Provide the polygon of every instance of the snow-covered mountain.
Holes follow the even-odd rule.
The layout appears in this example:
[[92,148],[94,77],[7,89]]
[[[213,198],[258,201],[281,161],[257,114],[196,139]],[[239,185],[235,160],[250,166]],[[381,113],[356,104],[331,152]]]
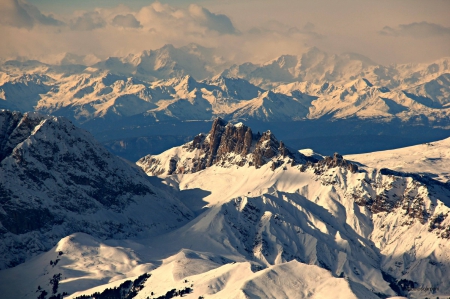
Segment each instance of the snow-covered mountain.
[[138,168],[126,161],[114,156],[96,142],[88,132],[77,128],[66,119],[32,113],[21,114],[0,109],[0,220],[1,224],[0,265],[2,269],[20,264],[33,256],[51,248],[63,237],[75,232],[84,232],[102,238],[123,238],[140,235],[157,234],[178,227],[193,217],[191,211],[171,195],[160,190],[150,183],[146,175]]
[[214,50],[191,44],[179,49],[169,44],[159,49],[121,57],[110,58],[90,66],[82,65],[83,57],[64,56],[59,65],[51,65],[33,61],[7,61],[0,66],[0,107],[24,112],[32,110],[66,117],[88,129],[95,130],[101,123],[111,127],[118,123],[122,126],[161,122],[211,120],[218,116],[226,119],[288,122],[308,119],[333,120],[350,118],[388,121],[399,120],[443,127],[448,125],[449,109],[449,85],[450,63],[447,57],[428,64],[411,64],[382,66],[361,55],[348,53],[339,55],[330,55],[314,47],[301,55],[285,55],[263,64],[246,63],[223,70],[227,63],[217,57]]
[[349,53],[338,55],[330,55],[314,47],[301,55],[283,55],[271,61],[260,65],[251,64],[235,65],[224,71],[222,75],[226,76],[244,78],[255,84],[270,87],[283,82],[289,82],[306,81],[314,83],[327,82],[333,82],[340,83],[345,82],[359,76],[362,72],[370,67],[377,66],[370,59],[359,54]]
[[61,79],[48,93],[41,95],[41,99],[35,107],[35,110],[44,113],[49,113],[67,117],[79,123],[83,123],[91,119],[99,118],[113,121],[123,117],[132,116],[157,107],[152,101],[153,94],[149,84],[135,79],[108,73],[84,73],[86,74],[72,75]]
[[303,82],[308,82],[320,85],[327,82],[339,85],[345,84],[356,79],[366,78],[375,85],[391,88],[405,88],[424,83],[437,78],[441,75],[450,72],[450,58],[443,58],[431,63],[401,64],[396,64],[385,66],[376,63],[364,56],[357,53],[329,54],[314,47],[300,55],[283,55],[268,62],[261,64],[246,63],[239,65],[234,65],[222,72],[222,76],[242,78],[262,87],[267,88],[273,88],[282,83]]
[[307,95],[314,98],[310,101],[308,118],[313,119],[329,118],[336,119],[356,118],[361,119],[381,119],[388,121],[395,119],[399,119],[405,122],[424,119],[436,124],[445,123],[449,116],[450,111],[446,105],[448,98],[447,75],[443,75],[431,81],[406,90],[396,89],[391,89],[374,85],[366,78],[354,80],[344,85],[337,85],[326,83],[319,85],[307,82],[299,82],[280,85],[273,91],[295,97]]
[[[217,117],[236,122],[250,122],[261,131],[269,129],[269,123],[273,123],[273,129],[280,136],[278,128],[291,127],[298,134],[288,133],[282,137],[298,147],[311,146],[331,154],[325,143],[330,139],[342,153],[353,153],[392,148],[437,140],[446,137],[445,131],[449,124],[450,111],[449,100],[449,59],[444,58],[431,63],[381,66],[364,57],[354,54],[331,55],[314,48],[301,55],[286,55],[262,64],[245,63],[223,70],[227,64],[214,50],[192,44],[179,48],[168,45],[156,50],[114,58],[89,65],[81,64],[91,59],[66,54],[56,66],[35,61],[7,61],[0,65],[0,107],[21,112],[35,111],[56,116],[63,116],[92,133],[112,151],[134,161],[140,158],[132,149],[138,147],[153,153],[158,153],[175,145],[171,140],[185,140],[206,129],[206,125],[200,128],[199,123],[211,122]],[[346,140],[353,140],[354,145],[348,145]],[[160,140],[157,147],[152,140]],[[359,127],[366,128],[356,132]]]
[[428,176],[444,183],[448,183],[450,178],[450,174],[448,166],[450,165],[450,138],[442,140],[398,149],[391,150],[346,156],[347,159],[360,163],[361,167],[382,168],[387,168],[395,171]]
[[[134,292],[132,298],[158,298],[183,293],[186,298],[252,298],[323,298],[335,293],[337,298],[383,298],[400,295],[416,298],[450,295],[450,283],[442,279],[450,269],[449,247],[450,243],[450,188],[445,181],[436,181],[427,173],[416,174],[404,169],[390,169],[352,157],[352,162],[338,154],[323,158],[312,151],[293,151],[270,132],[256,133],[244,124],[231,124],[216,118],[209,133],[196,136],[193,141],[155,156],[144,157],[138,163],[150,177],[108,153],[96,144],[87,133],[73,127],[66,119],[29,114],[25,115],[3,112],[6,125],[1,128],[8,141],[2,144],[2,224],[2,245],[16,250],[1,250],[13,256],[22,252],[28,258],[34,246],[45,252],[14,267],[0,271],[0,289],[5,298],[34,298],[67,293],[69,299],[119,288],[127,293]],[[444,141],[432,153],[447,150]],[[6,219],[22,219],[16,226]],[[12,240],[26,247],[11,246]],[[54,225],[47,231],[46,222]],[[15,228],[29,231],[11,232]],[[27,212],[40,208],[39,213]],[[53,220],[44,222],[50,214]]]
[[[150,175],[161,174],[167,183],[185,192],[198,189],[208,191],[203,199],[207,208],[199,219],[170,234],[184,237],[177,241],[192,249],[198,249],[219,244],[257,262],[264,267],[294,260],[316,265],[329,270],[336,277],[342,276],[378,294],[407,294],[408,288],[414,288],[420,285],[434,288],[438,285],[443,294],[450,293],[450,285],[443,284],[440,279],[449,270],[450,262],[445,252],[450,244],[448,239],[450,226],[447,217],[450,201],[450,187],[428,177],[386,169],[367,168],[361,169],[337,155],[316,162],[308,161],[303,155],[301,164],[285,161],[277,154],[258,168],[247,162],[244,155],[237,156],[234,147],[225,147],[225,141],[215,142],[222,151],[213,162],[202,168],[191,167],[201,160],[213,156],[203,149],[202,142],[210,145],[216,130],[214,126],[208,136],[200,135],[190,143],[158,155],[143,158],[137,163]],[[233,126],[222,123],[222,127],[234,136],[243,125]],[[239,144],[245,144],[245,137]]]
[[217,71],[217,68],[221,67],[223,63],[220,57],[215,54],[213,49],[203,47],[196,44],[190,44],[184,47],[176,48],[172,44],[168,44],[159,49],[155,50],[144,51],[138,54],[133,54],[123,57],[111,57],[105,60],[92,65],[92,67],[123,75],[134,76],[144,80],[166,79],[188,75],[192,76],[199,80],[209,77]]
[[45,75],[31,74],[26,74],[16,77],[11,77],[5,74],[0,82],[0,109],[8,109],[20,111],[33,111],[38,103],[41,99],[41,95],[50,91],[53,80],[49,77]]

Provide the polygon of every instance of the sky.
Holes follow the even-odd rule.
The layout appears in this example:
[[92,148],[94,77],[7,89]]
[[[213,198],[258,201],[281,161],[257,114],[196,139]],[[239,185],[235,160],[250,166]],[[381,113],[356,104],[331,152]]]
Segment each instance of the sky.
[[120,56],[158,48],[169,43],[177,47],[193,43],[216,49],[219,59],[239,63],[247,61],[263,63],[283,54],[299,55],[311,47],[316,47],[331,54],[350,52],[361,54],[380,64],[427,62],[450,56],[450,0],[338,0],[169,0],[152,1],[144,0],[130,0],[126,2],[117,0],[0,0],[0,60],[14,59],[18,57],[57,63],[67,53],[86,55],[85,62],[91,62],[111,56]]

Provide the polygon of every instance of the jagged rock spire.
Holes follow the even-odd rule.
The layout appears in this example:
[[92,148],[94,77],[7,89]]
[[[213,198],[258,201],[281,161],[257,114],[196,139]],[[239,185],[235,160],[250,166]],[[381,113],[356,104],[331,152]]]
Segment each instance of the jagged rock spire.
[[[221,118],[216,118],[213,122],[211,129],[208,135],[200,134],[195,137],[193,141],[181,147],[189,153],[196,152],[195,157],[191,158],[187,162],[186,157],[178,155],[169,157],[162,157],[164,154],[156,156],[147,156],[139,160],[138,164],[149,174],[155,175],[181,173],[196,172],[216,164],[224,166],[231,165],[243,166],[248,165],[258,168],[275,159],[282,160],[286,158],[290,159],[292,164],[299,163],[305,163],[308,159],[300,153],[290,150],[285,146],[283,142],[277,140],[273,133],[269,131],[262,133],[254,134],[250,128],[241,123],[235,124],[229,123]],[[275,168],[283,163],[275,163]]]

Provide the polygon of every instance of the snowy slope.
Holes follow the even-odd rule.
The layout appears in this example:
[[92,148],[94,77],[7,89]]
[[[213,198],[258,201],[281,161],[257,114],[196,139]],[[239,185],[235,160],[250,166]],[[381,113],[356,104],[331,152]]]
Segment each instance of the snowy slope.
[[166,152],[152,159],[143,159],[138,162],[149,174],[163,174],[167,183],[182,191],[197,190],[207,191],[202,199],[204,213],[190,224],[159,239],[160,243],[168,244],[176,236],[178,246],[195,250],[227,251],[243,255],[264,266],[283,263],[293,259],[306,263],[311,263],[330,270],[337,276],[342,275],[379,293],[394,294],[390,288],[392,282],[403,283],[405,293],[408,286],[425,285],[432,287],[438,284],[444,294],[450,292],[449,285],[441,283],[438,277],[447,273],[450,262],[446,253],[449,243],[449,221],[448,216],[450,200],[450,188],[429,178],[369,168],[358,172],[338,156],[307,165],[292,166],[288,163],[275,169],[270,162],[258,168],[232,161],[222,166],[220,162],[197,172],[186,166],[182,172],[177,172],[177,166],[187,162],[175,161],[172,169],[179,174],[167,176],[167,172],[151,168],[161,167],[165,162],[184,155],[179,153],[187,152],[186,161],[190,161],[188,145]]
[[[326,83],[319,85],[307,82],[299,82],[280,85],[273,91],[297,98],[306,94],[310,96],[309,114],[306,116],[311,119],[319,119],[325,117],[331,117],[334,119],[344,119],[352,117],[362,119],[383,119],[387,121],[397,118],[403,121],[418,120],[420,123],[421,117],[432,122],[441,123],[445,123],[449,116],[450,111],[445,104],[447,100],[447,93],[444,81],[445,75],[440,79],[431,81],[409,90],[390,90],[389,88],[377,86],[373,84],[367,79],[363,78],[352,81],[344,85],[337,85]],[[434,86],[439,82],[443,83],[434,89],[430,87],[426,88],[424,86]]]
[[[182,296],[188,298],[198,298],[202,295],[206,298],[228,298],[232,299],[247,298],[328,298],[330,293],[338,294],[333,298],[378,298],[365,288],[351,283],[342,278],[335,278],[327,271],[315,266],[307,265],[293,261],[288,263],[273,266],[258,272],[252,272],[249,262],[229,264],[195,275],[188,275],[185,280],[166,281],[161,282],[161,276],[159,269],[153,272],[151,277],[135,298],[145,298],[153,292],[155,297],[163,295],[172,288],[181,289],[193,285],[191,294]],[[81,293],[92,295],[93,289]],[[157,274],[160,279],[151,279]],[[75,298],[74,295],[67,298]]]
[[0,168],[0,191],[1,251],[0,268],[12,267],[53,246],[63,237],[75,232],[85,232],[101,238],[122,238],[139,235],[158,234],[177,227],[192,217],[192,213],[174,197],[161,191],[152,185],[142,171],[128,162],[114,156],[101,146],[85,131],[77,128],[66,119],[30,113],[23,114],[0,110]]
[[[149,174],[162,174],[147,179],[182,211],[191,211],[196,216],[163,233],[159,225],[157,235],[130,235],[133,239],[123,240],[124,235],[106,240],[84,234],[73,234],[64,238],[51,250],[13,268],[0,271],[0,288],[9,299],[19,294],[25,298],[36,298],[43,289],[51,293],[55,276],[60,278],[57,293],[67,292],[73,298],[115,287],[144,273],[151,274],[135,298],[156,298],[173,290],[191,289],[184,297],[239,298],[253,297],[270,298],[324,298],[334,294],[347,298],[372,298],[405,295],[412,298],[450,295],[450,283],[442,280],[450,269],[449,247],[450,243],[450,187],[425,176],[354,165],[337,154],[317,161],[292,152],[268,132],[254,139],[251,129],[242,124],[232,125],[217,119],[208,135],[199,135],[192,142],[156,156],[142,159],[139,163]],[[26,273],[13,290],[7,287],[20,273]],[[192,159],[200,156],[204,158],[200,168],[193,168]],[[133,212],[135,220],[141,211],[125,208],[123,213]],[[169,214],[163,214],[161,206],[156,211],[169,222]],[[418,288],[440,288],[435,294]],[[147,215],[156,209],[149,207],[144,211]]]
[[346,156],[346,159],[358,162],[365,166],[373,168],[388,168],[396,171],[419,174],[432,177],[442,182],[447,183],[450,178],[450,138],[438,141],[399,149],[362,154]]
[[101,282],[114,281],[121,281],[152,270],[156,267],[150,263],[142,264],[131,249],[124,247],[111,246],[98,239],[83,233],[76,233],[63,238],[51,249],[47,252],[32,258],[27,262],[16,267],[0,271],[0,290],[2,290],[2,298],[36,298],[44,290],[51,296],[54,283],[49,283],[55,275],[60,275],[57,293],[61,294],[65,292],[70,294],[83,289],[87,289],[97,285]]

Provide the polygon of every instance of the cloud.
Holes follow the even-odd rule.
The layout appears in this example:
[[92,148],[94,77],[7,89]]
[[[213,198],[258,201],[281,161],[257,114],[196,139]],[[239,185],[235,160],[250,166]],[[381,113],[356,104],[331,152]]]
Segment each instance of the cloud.
[[392,36],[410,36],[416,38],[425,38],[443,36],[450,36],[450,27],[445,27],[441,25],[427,22],[416,22],[408,24],[401,24],[395,28],[390,27],[386,26],[379,32],[381,35]]
[[211,30],[216,31],[221,34],[236,34],[237,32],[236,28],[233,25],[230,19],[226,15],[220,14],[216,14],[212,13],[208,10],[200,6],[195,4],[191,4],[188,9],[191,16],[197,23]]
[[[52,5],[36,4],[39,9],[22,0],[0,0],[0,29],[2,40],[0,44],[0,60],[13,59],[19,56],[50,62],[59,62],[67,52],[82,56],[89,55],[104,59],[110,56],[123,56],[161,47],[167,43],[179,47],[192,43],[215,49],[219,58],[236,64],[248,61],[259,63],[268,61],[283,54],[300,54],[313,45],[330,53],[354,52],[363,54],[383,63],[389,63],[432,60],[450,55],[450,49],[447,24],[444,17],[434,19],[426,15],[422,18],[436,23],[413,23],[417,15],[401,17],[405,7],[399,5],[390,18],[386,16],[384,24],[408,24],[383,28],[383,35],[379,34],[379,19],[373,14],[367,14],[362,22],[355,12],[356,8],[348,0],[348,6],[337,4],[323,6],[317,1],[308,1],[311,9],[306,9],[304,1],[290,0],[289,5],[282,6],[272,0],[244,1],[202,1],[206,7],[188,4],[179,6],[156,2],[143,7],[121,5],[114,7],[96,7],[101,1],[84,1],[83,11],[77,11],[70,14],[67,10],[53,16],[48,14]],[[410,38],[407,43],[403,38],[386,38],[386,35],[410,35],[419,36],[417,27],[422,28],[422,35],[430,38]],[[80,7],[77,1],[73,1],[75,7]],[[341,14],[335,14],[335,10],[342,10]],[[407,6],[416,12],[420,9]],[[441,8],[433,11],[445,11]]]
[[91,12],[86,12],[82,14],[82,15],[71,20],[70,25],[71,30],[88,31],[93,30],[98,28],[102,28],[106,26],[106,22],[103,17],[102,17],[98,11],[95,11]]
[[[269,22],[258,27],[259,33],[238,30],[227,15],[215,13],[199,5],[193,4],[188,6],[180,7],[155,2],[136,11],[124,6],[109,8],[96,8],[92,11],[79,11],[70,16],[64,15],[68,25],[59,27],[57,31],[47,26],[36,26],[24,33],[20,28],[0,26],[6,42],[0,45],[0,57],[6,57],[12,59],[19,55],[48,62],[59,61],[63,58],[63,53],[69,52],[78,55],[92,55],[104,59],[109,56],[122,56],[147,50],[159,48],[166,44],[171,44],[178,47],[193,43],[208,47],[217,49],[217,57],[223,60],[238,63],[249,61],[258,62],[263,62],[284,54],[299,54],[306,46],[304,41],[313,40],[318,36],[313,23],[308,23],[300,29],[275,21]],[[122,30],[122,28],[133,28],[133,30]]]
[[122,27],[127,28],[141,28],[142,26],[138,20],[131,14],[126,14],[128,15],[117,15],[113,18],[112,23],[113,25]]
[[253,34],[261,35],[272,34],[277,34],[282,35],[288,37],[293,37],[295,36],[304,39],[320,39],[326,37],[315,30],[315,26],[312,22],[308,22],[300,29],[297,27],[292,27],[275,20],[271,20],[262,25],[258,27],[254,27],[249,30],[248,33]]
[[21,0],[3,0],[0,6],[0,24],[20,28],[25,28],[30,29],[34,27],[34,25],[39,24],[49,26],[57,26],[64,25],[64,23],[56,19],[51,15],[45,15],[41,13],[37,7]]
[[238,32],[231,21],[226,15],[220,14],[214,14],[207,9],[196,4],[192,4],[187,8],[177,8],[164,3],[156,2],[143,8],[135,15],[145,29],[157,33],[163,31],[171,35],[176,35],[180,33],[195,36],[205,36],[212,32],[220,35],[229,34],[231,35],[238,34]]

